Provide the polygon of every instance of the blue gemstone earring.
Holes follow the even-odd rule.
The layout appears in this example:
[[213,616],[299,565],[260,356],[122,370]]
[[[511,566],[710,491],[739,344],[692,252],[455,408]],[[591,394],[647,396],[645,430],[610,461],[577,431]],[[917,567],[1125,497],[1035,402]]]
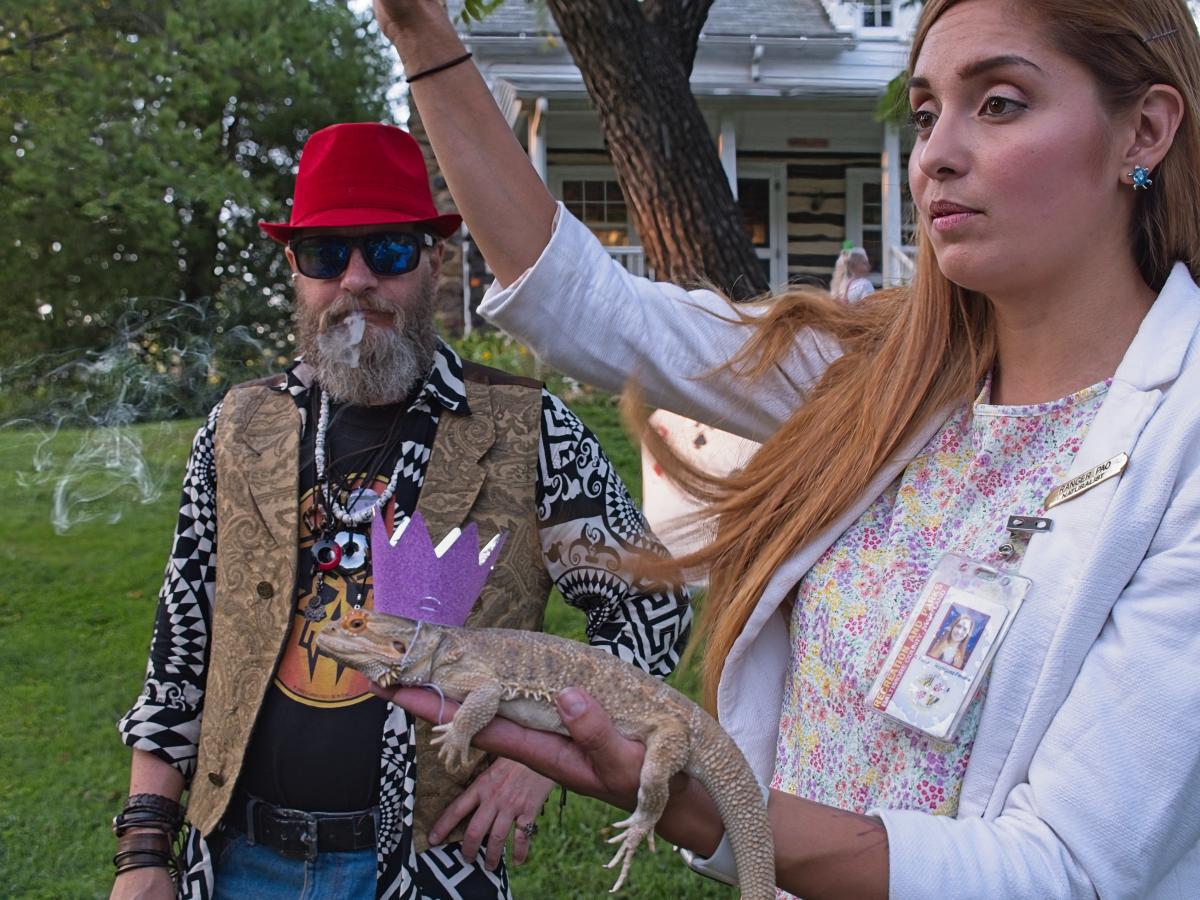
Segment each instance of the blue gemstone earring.
[[1132,180],[1132,187],[1135,191],[1140,190],[1146,190],[1154,184],[1150,177],[1150,169],[1140,165],[1135,167],[1128,175]]

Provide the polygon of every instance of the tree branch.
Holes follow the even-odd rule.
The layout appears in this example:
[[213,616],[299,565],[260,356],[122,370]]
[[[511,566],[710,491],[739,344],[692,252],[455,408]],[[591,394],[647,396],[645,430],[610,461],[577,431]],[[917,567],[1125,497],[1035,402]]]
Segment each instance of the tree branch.
[[31,36],[8,47],[0,49],[0,56],[12,56],[24,50],[33,49],[43,44],[51,42],[70,34],[85,30],[89,25],[80,24],[65,27],[55,32]]
[[666,47],[671,47],[686,73],[690,76],[697,50],[699,37],[709,13],[713,0],[645,0],[641,5],[647,21],[657,30],[659,41]]
[[54,32],[31,35],[15,40],[11,46],[0,49],[0,56],[13,56],[24,50],[32,50],[74,33],[83,32],[94,27],[110,27],[124,21],[142,24],[147,31],[162,32],[164,24],[140,10],[126,9],[99,10],[87,21],[65,26]]

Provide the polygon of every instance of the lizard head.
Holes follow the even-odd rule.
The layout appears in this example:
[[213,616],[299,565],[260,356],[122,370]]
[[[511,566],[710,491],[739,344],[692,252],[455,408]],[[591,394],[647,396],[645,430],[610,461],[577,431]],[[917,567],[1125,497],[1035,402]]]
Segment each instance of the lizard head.
[[384,687],[418,685],[430,681],[433,656],[441,639],[439,626],[433,624],[356,608],[322,630],[317,637],[317,646],[320,651],[338,661],[361,672],[368,678]]

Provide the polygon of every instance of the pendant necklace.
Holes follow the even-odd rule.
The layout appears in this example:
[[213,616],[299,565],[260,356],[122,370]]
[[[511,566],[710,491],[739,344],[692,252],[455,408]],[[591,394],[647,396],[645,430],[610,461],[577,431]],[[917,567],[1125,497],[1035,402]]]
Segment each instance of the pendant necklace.
[[367,486],[345,490],[347,501],[344,506],[330,484],[326,463],[326,445],[330,407],[328,395],[322,391],[314,449],[314,458],[316,473],[316,494],[326,510],[327,520],[311,550],[316,570],[315,592],[304,610],[305,619],[315,622],[323,620],[326,614],[320,595],[326,572],[337,571],[348,577],[365,568],[369,552],[369,537],[366,527],[395,494],[405,455],[400,453],[387,485],[381,493]]

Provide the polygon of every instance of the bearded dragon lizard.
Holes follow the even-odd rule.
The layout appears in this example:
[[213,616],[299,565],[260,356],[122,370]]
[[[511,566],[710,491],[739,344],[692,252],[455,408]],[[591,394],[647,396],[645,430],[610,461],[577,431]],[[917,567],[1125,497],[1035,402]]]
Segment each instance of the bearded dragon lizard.
[[565,687],[583,688],[607,711],[619,732],[646,745],[635,812],[614,827],[626,829],[608,841],[622,845],[607,867],[622,866],[613,893],[624,883],[634,854],[644,838],[654,850],[654,826],[667,804],[669,778],[680,770],[699,780],[713,798],[726,830],[736,863],[743,900],[773,900],[775,894],[773,841],[762,793],[742,753],[716,721],[683,694],[603,650],[548,634],[507,629],[450,627],[357,609],[321,631],[316,642],[320,650],[385,687],[431,686],[462,705],[450,723],[437,726],[440,760],[453,770],[467,767],[472,737],[498,714],[530,728],[568,734],[558,714],[554,699]]

